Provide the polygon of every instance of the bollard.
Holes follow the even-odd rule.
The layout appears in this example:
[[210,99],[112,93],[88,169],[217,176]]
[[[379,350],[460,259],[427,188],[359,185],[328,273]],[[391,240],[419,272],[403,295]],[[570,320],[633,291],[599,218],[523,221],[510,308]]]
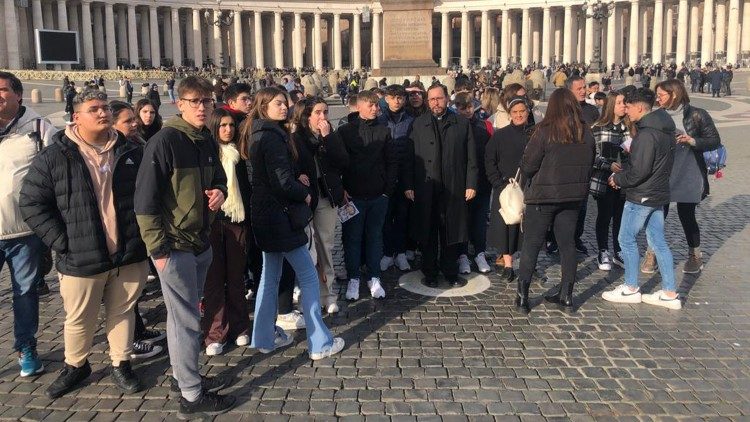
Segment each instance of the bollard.
[[42,101],[42,95],[40,90],[38,89],[32,89],[31,94],[31,102],[35,104],[43,102]]
[[127,90],[125,86],[120,86],[119,89],[119,98],[127,98]]
[[54,97],[56,102],[63,102],[64,100],[64,96],[62,88],[55,88],[54,93]]

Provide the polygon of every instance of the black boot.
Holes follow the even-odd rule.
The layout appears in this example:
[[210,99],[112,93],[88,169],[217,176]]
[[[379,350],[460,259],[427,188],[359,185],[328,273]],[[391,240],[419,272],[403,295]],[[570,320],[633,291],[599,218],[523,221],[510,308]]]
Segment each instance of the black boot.
[[518,311],[524,314],[529,314],[531,309],[529,303],[529,294],[530,282],[524,282],[519,279],[517,283],[517,288],[516,307]]
[[121,361],[118,366],[112,366],[111,373],[111,377],[115,385],[122,391],[127,394],[134,394],[142,389],[142,385],[132,369],[129,361]]
[[559,304],[560,302],[561,288],[561,284],[557,284],[548,294],[545,295],[544,299],[548,302],[554,304]]
[[573,293],[574,287],[574,283],[571,283],[561,287],[559,298],[559,305],[561,309],[568,312],[572,312],[574,310]]
[[55,399],[60,397],[79,386],[91,373],[91,368],[88,361],[85,361],[83,366],[79,367],[76,367],[66,364],[65,365],[57,379],[50,385],[46,391],[47,398]]

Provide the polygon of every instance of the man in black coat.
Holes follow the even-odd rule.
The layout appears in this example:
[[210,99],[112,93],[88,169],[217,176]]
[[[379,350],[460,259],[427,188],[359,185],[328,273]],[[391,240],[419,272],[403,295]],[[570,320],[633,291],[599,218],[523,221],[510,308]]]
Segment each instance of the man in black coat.
[[438,257],[442,272],[452,286],[459,286],[458,269],[458,258],[461,244],[468,241],[468,202],[476,196],[478,172],[475,142],[469,120],[448,110],[448,91],[444,85],[437,84],[428,88],[427,99],[430,112],[415,118],[407,149],[407,160],[414,162],[404,174],[405,196],[415,202],[410,219],[409,235],[421,245],[423,253],[422,270],[425,276],[425,284],[429,287],[437,287]]

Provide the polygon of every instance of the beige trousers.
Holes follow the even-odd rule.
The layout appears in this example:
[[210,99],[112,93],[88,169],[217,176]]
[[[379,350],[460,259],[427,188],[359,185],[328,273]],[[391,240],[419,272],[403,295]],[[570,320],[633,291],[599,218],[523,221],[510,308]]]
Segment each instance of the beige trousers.
[[107,336],[110,348],[110,357],[114,366],[119,366],[120,362],[130,360],[134,331],[134,305],[144,286],[149,268],[146,260],[141,262],[120,267],[90,277],[81,277],[59,274],[60,290],[66,314],[64,328],[65,363],[80,368],[87,359],[92,347],[94,334],[98,325],[98,315],[102,303],[104,304]]
[[337,296],[334,290],[335,277],[334,273],[333,256],[333,250],[335,238],[335,231],[337,216],[336,209],[332,207],[327,198],[319,198],[313,217],[315,249],[317,253],[317,259],[316,263],[319,271],[321,282],[320,290],[322,306],[327,306],[337,301]]

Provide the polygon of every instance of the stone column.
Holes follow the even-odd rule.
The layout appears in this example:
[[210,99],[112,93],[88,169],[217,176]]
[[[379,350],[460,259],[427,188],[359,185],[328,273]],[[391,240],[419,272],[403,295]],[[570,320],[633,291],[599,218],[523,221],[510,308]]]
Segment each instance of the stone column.
[[632,67],[638,62],[639,50],[638,52],[639,24],[639,5],[638,0],[631,0],[630,19],[630,24],[628,56],[628,64]]
[[532,42],[532,48],[531,61],[537,65],[541,62],[541,37],[540,30],[541,32],[540,17],[542,16],[535,12],[530,17],[530,22]]
[[[161,16],[160,35],[162,37],[163,47],[162,55],[166,58],[173,58],[173,46],[172,42],[173,36],[171,14],[170,10],[174,8],[167,7],[162,10]],[[177,30],[175,28],[175,33]]]
[[52,2],[47,2],[42,5],[43,7],[43,20],[44,24],[43,29],[53,29],[55,28],[52,4]]
[[468,69],[469,57],[469,19],[468,12],[464,10],[461,13],[461,35],[460,39],[461,41],[460,64],[464,69]]
[[258,68],[265,68],[264,59],[263,39],[262,35],[263,33],[262,16],[261,12],[257,10],[253,12],[254,22],[254,37],[255,59],[255,66]]
[[[730,0],[729,7],[728,39],[726,53],[727,63],[736,63],[739,51],[738,47],[739,23],[739,0]],[[744,21],[745,25],[750,25],[750,22]]]
[[15,2],[12,0],[4,0],[5,35],[7,46],[8,67],[11,69],[21,69],[20,53],[18,20],[15,7]]
[[353,15],[352,42],[353,46],[352,65],[353,69],[358,70],[362,68],[361,61],[361,13],[354,13]]
[[607,48],[605,64],[609,70],[614,62],[615,64],[616,44],[617,42],[621,42],[617,35],[616,24],[616,20],[618,16],[617,9],[615,8],[610,15],[607,20],[607,38],[606,40]]
[[[664,32],[663,24],[664,20],[663,9],[664,5],[663,0],[655,0],[654,4],[653,25],[651,28],[652,40],[652,63],[664,63],[663,56],[663,45],[662,41]],[[667,36],[671,36],[671,28],[667,28]]]
[[91,9],[91,1],[81,1],[82,15],[82,30],[83,48],[84,64],[86,69],[94,69],[94,52],[92,28]]
[[201,9],[192,9],[192,19],[193,55],[194,65],[199,68],[202,67],[203,61],[203,53],[202,49],[203,45],[203,41],[201,27]]
[[285,66],[294,67],[294,44],[293,40],[294,38],[293,15],[291,16],[282,14],[282,48],[283,62]]
[[92,6],[93,14],[93,29],[95,56],[95,58],[101,59],[105,59],[106,55],[105,45],[104,38],[104,28],[102,12],[102,8],[100,4],[96,4]]
[[33,25],[34,29],[44,29],[44,23],[43,18],[42,5],[41,0],[32,0],[32,15]]
[[673,33],[674,11],[672,6],[667,4],[667,8],[665,13],[664,36],[665,36],[664,43],[664,53],[669,54],[674,52],[673,37]]
[[518,61],[519,54],[518,53],[518,26],[517,13],[509,10],[510,16],[510,26],[509,24],[510,36],[509,38],[510,42],[510,55],[514,61]]
[[651,31],[652,26],[650,24],[650,10],[647,5],[644,4],[642,10],[641,8],[640,26],[639,51],[641,54],[645,54],[649,52],[648,43],[648,37]]
[[480,66],[485,67],[488,62],[488,44],[489,40],[487,28],[488,24],[488,11],[482,10],[480,18]]
[[140,47],[141,51],[140,53],[144,58],[149,59],[151,58],[150,41],[150,31],[149,18],[147,10],[142,8],[140,12]]
[[441,12],[441,59],[440,64],[442,68],[446,68],[449,66],[450,56],[450,21],[448,12]]
[[489,16],[489,60],[493,61],[493,64],[497,64],[496,59],[498,55],[498,45],[497,24],[499,16],[490,11]]
[[501,56],[501,67],[504,68],[506,67],[509,61],[509,33],[510,35],[509,26],[510,26],[509,11],[508,9],[502,9],[501,16],[501,38],[500,42]]
[[[322,71],[323,67],[323,54],[321,36],[322,29],[321,14],[316,12],[314,15],[313,32],[314,56],[314,66],[317,71]],[[373,16],[373,34],[376,27],[374,23],[374,13]],[[374,36],[373,39],[373,52],[375,48],[374,46],[375,44]],[[374,58],[373,61],[374,64]]]
[[552,16],[553,36],[554,55],[556,61],[561,61],[562,57],[562,41],[563,37],[562,35],[563,27],[562,16],[558,10],[554,12]]
[[58,30],[68,31],[67,5],[65,0],[57,0],[58,22]]
[[128,28],[127,17],[127,11],[120,8],[117,12],[117,56],[120,58],[128,58],[128,43],[127,32]]
[[725,44],[726,38],[726,3],[722,0],[718,0],[716,4],[716,12],[715,35],[715,44],[714,51],[721,51],[726,52],[726,48]]
[[274,26],[273,30],[274,48],[274,66],[277,68],[283,68],[283,47],[282,32],[282,28],[281,11],[274,11]]
[[521,65],[525,67],[530,64],[530,46],[531,38],[530,29],[529,8],[525,6],[522,10],[521,25],[521,50],[520,55]]
[[699,8],[699,4],[694,1],[690,6],[690,41],[689,52],[694,53],[699,51],[699,35],[700,31]]
[[159,68],[161,64],[160,60],[161,56],[160,50],[158,21],[157,10],[157,6],[149,6],[150,39],[150,47],[151,51],[152,67]]
[[128,28],[128,54],[131,65],[138,66],[139,64],[139,56],[138,49],[136,12],[134,4],[127,4]]
[[701,48],[701,63],[705,63],[713,59],[713,28],[712,30],[714,15],[714,7],[713,0],[704,0],[702,31]]
[[[210,25],[212,32],[213,56],[212,60],[216,66],[221,66],[223,60],[224,62],[223,48],[222,31],[220,26],[214,25]],[[224,12],[220,10],[214,10],[213,13],[213,21],[219,19]],[[228,66],[231,64],[226,62],[225,61],[224,65]]]
[[678,11],[677,16],[678,20],[677,29],[676,62],[678,66],[687,61],[688,45],[687,46],[688,40],[689,16],[688,0],[679,0]]
[[372,69],[380,69],[381,65],[382,50],[381,17],[379,12],[372,12],[372,55]]
[[333,27],[332,31],[333,39],[333,65],[335,70],[342,70],[342,49],[341,36],[340,13],[333,13]]
[[182,48],[181,32],[180,23],[179,8],[175,7],[172,7],[171,12],[172,40],[172,59],[175,67],[181,66],[183,61]]
[[585,31],[584,54],[584,62],[589,65],[593,59],[593,53],[595,46],[595,37],[594,18],[585,18],[584,14],[585,22]]
[[551,62],[550,44],[551,36],[550,38],[551,32],[550,21],[551,19],[549,6],[545,6],[543,9],[542,22],[542,53],[541,62],[543,66],[549,66]]
[[241,8],[234,11],[233,27],[234,37],[234,68],[237,70],[244,68],[244,47],[243,38],[242,23]]
[[572,59],[572,36],[573,34],[571,30],[572,28],[572,9],[570,5],[564,6],[564,20],[563,47],[563,63],[571,63]]
[[740,47],[741,51],[750,51],[750,0],[745,0],[743,4],[742,34],[741,45]]
[[114,12],[112,3],[104,3],[105,21],[106,52],[108,70],[109,69],[117,69],[117,52],[116,48],[115,35]]

